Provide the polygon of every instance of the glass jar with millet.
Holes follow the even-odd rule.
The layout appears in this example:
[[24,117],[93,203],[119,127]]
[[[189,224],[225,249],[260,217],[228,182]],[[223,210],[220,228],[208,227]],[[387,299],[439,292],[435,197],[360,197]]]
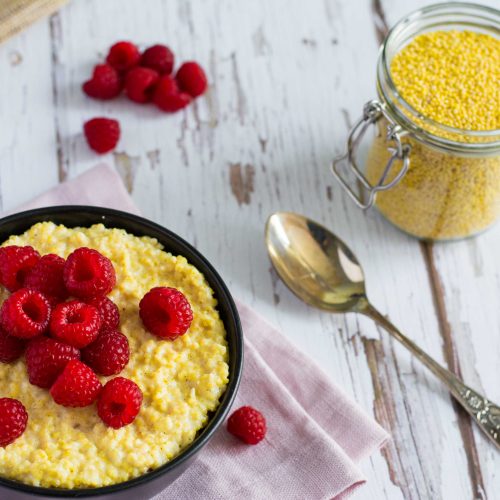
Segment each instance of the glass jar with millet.
[[[491,226],[500,216],[500,11],[475,4],[448,3],[429,6],[407,16],[396,24],[388,34],[380,50],[377,67],[377,99],[366,103],[363,115],[349,134],[347,152],[333,161],[332,168],[334,175],[358,206],[366,210],[373,205],[393,224],[409,234],[428,240],[454,240],[477,234]],[[363,136],[371,124],[375,125],[375,133],[363,169],[357,164],[356,151]],[[346,163],[359,181],[360,191],[355,190],[346,179],[345,170],[341,167]]]

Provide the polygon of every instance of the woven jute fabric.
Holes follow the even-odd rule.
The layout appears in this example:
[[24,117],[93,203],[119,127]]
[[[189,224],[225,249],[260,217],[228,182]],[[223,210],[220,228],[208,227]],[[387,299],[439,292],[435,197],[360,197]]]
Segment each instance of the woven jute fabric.
[[27,27],[37,20],[54,12],[69,0],[0,0],[0,42],[1,42]]

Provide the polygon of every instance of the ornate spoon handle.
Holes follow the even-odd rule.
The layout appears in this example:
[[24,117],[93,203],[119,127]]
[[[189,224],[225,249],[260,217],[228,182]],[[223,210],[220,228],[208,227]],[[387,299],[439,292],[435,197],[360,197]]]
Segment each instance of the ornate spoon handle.
[[500,449],[500,407],[467,386],[461,381],[451,372],[443,367],[403,334],[387,319],[370,304],[366,301],[361,304],[359,311],[374,320],[411,352],[445,384],[455,398],[471,416],[495,445]]
[[458,379],[454,382],[455,390],[450,390],[454,396],[475,420],[481,428],[500,449],[500,407],[464,384]]

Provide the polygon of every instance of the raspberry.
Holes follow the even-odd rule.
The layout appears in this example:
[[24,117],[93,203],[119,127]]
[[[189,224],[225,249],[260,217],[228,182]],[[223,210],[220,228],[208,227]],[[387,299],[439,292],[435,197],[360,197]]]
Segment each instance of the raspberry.
[[16,337],[9,335],[0,327],[0,362],[9,363],[14,361],[19,358],[24,350],[25,345],[24,341]]
[[39,337],[29,342],[26,352],[25,357],[29,379],[31,384],[44,388],[50,388],[70,360],[75,359],[80,360],[80,351],[76,348],[48,337]]
[[246,443],[254,445],[261,441],[265,436],[267,431],[265,418],[259,411],[249,406],[243,406],[234,412],[229,418],[227,424],[227,428],[230,433],[236,436]]
[[174,66],[174,54],[167,46],[158,44],[146,49],[142,54],[140,62],[141,66],[153,69],[154,70],[161,75],[170,75]]
[[125,367],[129,360],[129,345],[127,337],[118,331],[112,330],[104,330],[97,338],[94,342],[82,350],[82,360],[97,373],[106,376],[118,374]]
[[166,112],[175,112],[187,106],[191,102],[191,97],[186,93],[181,93],[178,88],[177,84],[173,78],[169,76],[163,76],[157,83],[153,96],[153,100],[157,107]]
[[26,275],[33,266],[37,263],[40,258],[40,254],[31,246],[8,246],[0,248],[0,283],[12,292],[17,290],[23,287],[23,283]]
[[84,93],[93,98],[104,100],[112,99],[118,96],[122,89],[122,84],[118,72],[111,66],[107,64],[99,64],[94,67],[92,78],[84,83],[82,86]]
[[107,63],[120,72],[128,70],[137,65],[140,59],[140,53],[137,47],[133,43],[126,41],[120,41],[111,46],[106,59]]
[[28,272],[24,281],[24,287],[37,290],[44,294],[53,307],[59,302],[63,301],[68,297],[68,293],[64,284],[63,275],[63,271],[65,263],[64,259],[54,254],[48,254],[41,257],[38,261]]
[[111,291],[116,283],[116,275],[111,261],[97,251],[86,247],[82,247],[77,249],[68,256],[64,270],[64,281],[67,289],[71,295],[85,299],[105,295]]
[[27,426],[28,416],[27,412],[23,404],[19,400],[8,398],[0,398],[0,447],[5,447],[13,442],[23,434]]
[[154,88],[159,78],[158,73],[152,69],[140,67],[136,67],[129,71],[126,76],[125,85],[125,91],[129,99],[138,103],[145,103],[151,100]]
[[120,317],[119,310],[115,303],[106,296],[96,297],[90,299],[86,299],[85,302],[97,308],[101,316],[101,331],[110,329],[112,330],[117,328],[120,321]]
[[92,370],[83,363],[75,359],[71,359],[67,364],[50,389],[50,393],[57,404],[70,407],[83,407],[92,404],[97,398],[102,388],[100,381]]
[[84,303],[77,300],[73,300],[65,303],[58,304],[55,308],[50,319],[49,329],[52,337],[77,348],[82,348],[88,345],[97,338],[101,324],[101,317],[96,307]]
[[141,389],[131,380],[121,377],[116,377],[106,383],[102,391],[97,404],[98,415],[107,426],[117,429],[131,423],[139,413],[143,397]]
[[120,126],[117,120],[100,117],[96,117],[84,123],[84,133],[89,147],[98,153],[103,154],[112,150],[116,147],[120,137]]
[[150,290],[141,300],[139,306],[141,319],[147,330],[159,337],[165,339],[173,340],[186,333],[193,319],[193,314],[189,303],[185,296],[178,290],[174,288],[161,287],[157,287]]
[[193,98],[203,94],[206,90],[208,85],[206,76],[204,70],[195,62],[190,61],[183,64],[181,66],[178,70],[175,77],[178,85],[181,90],[187,93]]
[[48,301],[39,291],[23,288],[11,294],[4,302],[0,310],[0,323],[2,328],[9,334],[17,338],[28,339],[43,334],[48,327],[51,309]]

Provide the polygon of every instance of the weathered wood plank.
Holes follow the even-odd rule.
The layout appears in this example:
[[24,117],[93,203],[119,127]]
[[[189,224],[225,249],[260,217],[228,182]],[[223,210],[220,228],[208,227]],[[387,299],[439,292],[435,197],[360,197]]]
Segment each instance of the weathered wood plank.
[[10,209],[53,185],[57,180],[55,173],[56,157],[54,147],[54,122],[52,92],[50,33],[47,22],[41,21],[36,23],[27,31],[14,37],[0,46],[0,86],[2,93],[0,100],[0,118],[2,122],[0,137],[0,209]]
[[[500,336],[498,332],[499,318],[496,305],[500,296],[498,288],[499,279],[496,260],[500,247],[500,236],[497,229],[476,239],[451,244],[433,245],[423,244],[424,254],[426,260],[443,342],[443,348],[448,366],[470,384],[495,401],[500,401],[500,393],[495,375],[498,371],[500,360]],[[496,472],[500,463],[499,455],[471,422],[467,415],[455,404],[459,427],[468,459],[468,470],[474,498],[496,498],[496,492],[500,491],[500,478]],[[384,7],[390,14],[391,22],[405,14],[406,7],[402,6],[400,2],[385,2]],[[498,8],[498,3],[494,1],[480,2]],[[427,2],[417,1],[415,7],[423,6]],[[484,259],[489,263],[488,267],[484,267]],[[484,331],[492,332],[489,336],[484,335]],[[479,336],[473,336],[474,331],[479,332]],[[488,289],[488,293],[482,293],[482,289]]]
[[[424,257],[426,263],[437,315],[438,319],[440,332],[443,339],[443,350],[447,365],[450,370],[457,375],[462,378],[462,372],[457,354],[457,347],[453,332],[448,317],[448,312],[446,308],[443,285],[437,270],[433,251],[434,245],[431,243],[422,242],[421,246]],[[459,429],[466,452],[468,463],[468,471],[475,498],[480,498],[485,489],[475,440],[472,428],[473,424],[467,413],[457,402],[453,402],[457,416]]]
[[[438,244],[434,248],[435,261],[443,287],[443,295],[449,323],[454,334],[456,356],[459,361],[462,374],[469,384],[496,402],[500,401],[500,391],[497,383],[500,355],[500,318],[498,303],[500,279],[497,256],[500,248],[500,235],[497,227],[479,238],[444,246]],[[477,459],[481,467],[483,481],[484,493],[487,498],[495,498],[495,492],[500,491],[500,479],[497,473],[500,464],[498,454],[479,432],[473,428],[475,442],[477,449]]]

